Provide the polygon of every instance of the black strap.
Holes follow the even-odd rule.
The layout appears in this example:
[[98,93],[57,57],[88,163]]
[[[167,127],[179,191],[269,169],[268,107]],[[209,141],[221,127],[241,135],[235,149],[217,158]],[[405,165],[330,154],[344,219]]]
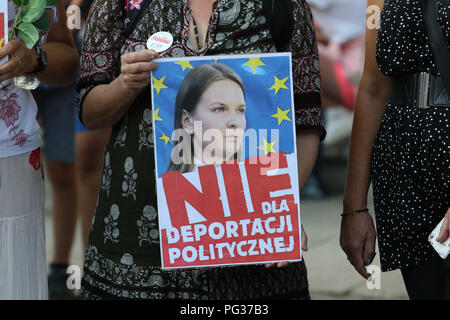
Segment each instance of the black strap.
[[294,28],[295,22],[293,12],[292,0],[263,0],[264,10],[265,16],[268,21],[269,26],[271,34],[278,52],[286,49],[290,42],[294,32]]
[[122,9],[125,17],[126,18],[130,19],[130,21],[126,26],[124,32],[124,37],[125,39],[129,38],[132,33],[134,30],[138,22],[141,20],[144,13],[151,3],[151,0],[144,0],[140,5],[141,9],[139,10],[132,10],[128,8],[128,10],[125,10],[125,0],[121,0],[122,5]]
[[[390,104],[405,106],[420,106],[418,99],[419,89],[421,82],[420,78],[423,76],[419,73],[394,78],[395,89],[390,100]],[[428,99],[423,107],[450,107],[450,97],[445,92],[442,77],[438,77],[433,75],[429,75],[429,85],[426,89],[428,92]]]
[[426,25],[432,46],[436,64],[443,80],[448,95],[450,95],[450,51],[446,41],[442,30],[438,21],[438,5],[436,0],[424,0],[424,13]]

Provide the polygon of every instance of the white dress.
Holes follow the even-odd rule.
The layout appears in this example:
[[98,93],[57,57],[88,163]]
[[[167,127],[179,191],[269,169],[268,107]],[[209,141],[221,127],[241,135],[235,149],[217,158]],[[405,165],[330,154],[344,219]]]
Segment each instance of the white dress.
[[[39,126],[36,120],[37,106],[30,92],[16,88],[11,79],[0,83],[0,299],[48,299],[45,250],[44,215],[44,181],[42,171],[39,148],[41,143]],[[1,8],[8,16],[10,25],[17,12],[17,8],[12,0],[8,0],[6,12],[5,4],[2,0]]]
[[44,216],[44,186],[41,168],[36,169],[32,166],[38,161],[29,161],[37,155],[35,151],[7,158],[0,158],[0,285],[0,299],[16,300],[43,299],[48,299],[45,247]]

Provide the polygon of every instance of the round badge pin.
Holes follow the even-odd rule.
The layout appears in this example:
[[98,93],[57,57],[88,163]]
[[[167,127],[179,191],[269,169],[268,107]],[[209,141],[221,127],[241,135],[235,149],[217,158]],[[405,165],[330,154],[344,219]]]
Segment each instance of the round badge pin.
[[170,33],[166,32],[158,32],[152,35],[151,35],[147,42],[147,47],[149,50],[153,50],[159,53],[163,52],[170,48],[172,46],[173,42],[173,37]]

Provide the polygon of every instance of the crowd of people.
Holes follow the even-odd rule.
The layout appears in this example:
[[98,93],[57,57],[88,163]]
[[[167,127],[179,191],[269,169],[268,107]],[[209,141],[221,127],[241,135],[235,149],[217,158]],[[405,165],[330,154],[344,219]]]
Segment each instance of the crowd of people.
[[[358,273],[367,280],[370,276],[365,268],[374,260],[377,239],[383,272],[400,269],[410,299],[450,299],[450,256],[443,260],[429,243],[429,233],[444,219],[437,241],[444,243],[450,236],[450,152],[449,147],[450,91],[448,62],[437,52],[436,45],[445,43],[438,51],[450,51],[450,0],[437,0],[435,8],[420,0],[254,0],[152,0],[66,0],[57,3],[58,21],[51,25],[46,43],[29,50],[20,39],[11,39],[0,51],[0,59],[9,58],[0,68],[0,299],[67,299],[76,297],[66,284],[77,220],[81,220],[85,254],[80,297],[84,299],[310,299],[307,272],[304,261],[229,267],[162,271],[159,238],[139,242],[139,222],[144,215],[157,225],[157,191],[149,192],[149,186],[156,186],[154,147],[142,148],[139,144],[139,126],[144,120],[150,99],[150,72],[159,68],[154,59],[172,57],[279,52],[291,52],[299,172],[299,189],[304,194],[325,195],[320,178],[321,149],[346,139],[350,141],[347,177],[342,210],[341,247]],[[186,117],[193,113],[207,88],[224,79],[234,84],[236,95],[245,101],[245,91],[238,76],[218,64],[208,67],[214,76],[204,81],[203,89],[193,98],[194,89],[185,89],[191,102],[196,101],[186,113]],[[46,265],[44,221],[44,176],[49,179],[52,190],[53,241],[55,245],[50,265]],[[171,47],[160,53],[145,49],[146,39],[159,31],[169,32],[174,38]],[[285,42],[277,41],[274,25],[283,17],[292,15],[292,36]],[[66,8],[69,4],[79,6],[83,21],[81,30],[68,30]],[[131,158],[135,174],[133,198],[123,194],[123,171]],[[30,91],[15,86],[13,78],[25,73],[41,80],[40,88]],[[380,8],[380,28],[372,28],[366,21],[367,7]],[[367,208],[368,191],[372,182],[376,224]],[[7,0],[9,20],[13,20],[18,13],[15,1]],[[104,231],[109,219],[115,220],[115,236]],[[307,250],[307,225],[302,230],[302,249]],[[187,172],[193,169],[174,167],[170,170]],[[435,13],[434,25],[426,14],[431,12]],[[45,62],[36,52],[45,51]],[[425,91],[428,99],[417,99]]]

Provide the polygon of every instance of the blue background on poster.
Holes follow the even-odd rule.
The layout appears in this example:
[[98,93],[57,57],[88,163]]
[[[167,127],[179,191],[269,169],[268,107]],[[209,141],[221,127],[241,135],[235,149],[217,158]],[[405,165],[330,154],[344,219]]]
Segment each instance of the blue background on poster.
[[[244,84],[246,93],[246,109],[247,129],[252,128],[258,130],[267,128],[267,136],[259,135],[258,146],[262,146],[264,137],[268,142],[272,142],[270,129],[279,129],[279,137],[274,146],[278,152],[295,153],[294,123],[295,117],[290,110],[288,116],[292,121],[284,121],[278,126],[278,119],[270,116],[277,113],[277,106],[284,110],[292,108],[292,80],[290,76],[290,61],[289,56],[275,56],[265,57],[261,54],[260,59],[265,65],[256,67],[256,72],[251,66],[245,65],[250,58],[221,59],[218,57],[218,63],[222,63],[233,69],[241,78]],[[165,171],[169,161],[173,143],[169,142],[167,146],[164,141],[159,139],[163,134],[171,138],[173,127],[173,116],[177,91],[184,78],[192,69],[187,68],[183,71],[182,66],[172,61],[165,62],[162,60],[158,62],[159,68],[152,73],[155,78],[160,79],[165,76],[164,83],[168,88],[162,89],[159,95],[153,87],[154,111],[159,108],[159,116],[163,121],[155,121],[155,142],[157,157],[158,173],[160,177]],[[288,78],[285,84],[289,89],[280,89],[277,94],[271,88],[275,82],[275,76],[280,80]],[[191,60],[187,57],[182,60],[188,60],[193,67],[202,64],[211,64],[215,62],[214,58],[207,57],[203,60]],[[244,155],[264,155],[263,150],[249,152],[248,147]]]

